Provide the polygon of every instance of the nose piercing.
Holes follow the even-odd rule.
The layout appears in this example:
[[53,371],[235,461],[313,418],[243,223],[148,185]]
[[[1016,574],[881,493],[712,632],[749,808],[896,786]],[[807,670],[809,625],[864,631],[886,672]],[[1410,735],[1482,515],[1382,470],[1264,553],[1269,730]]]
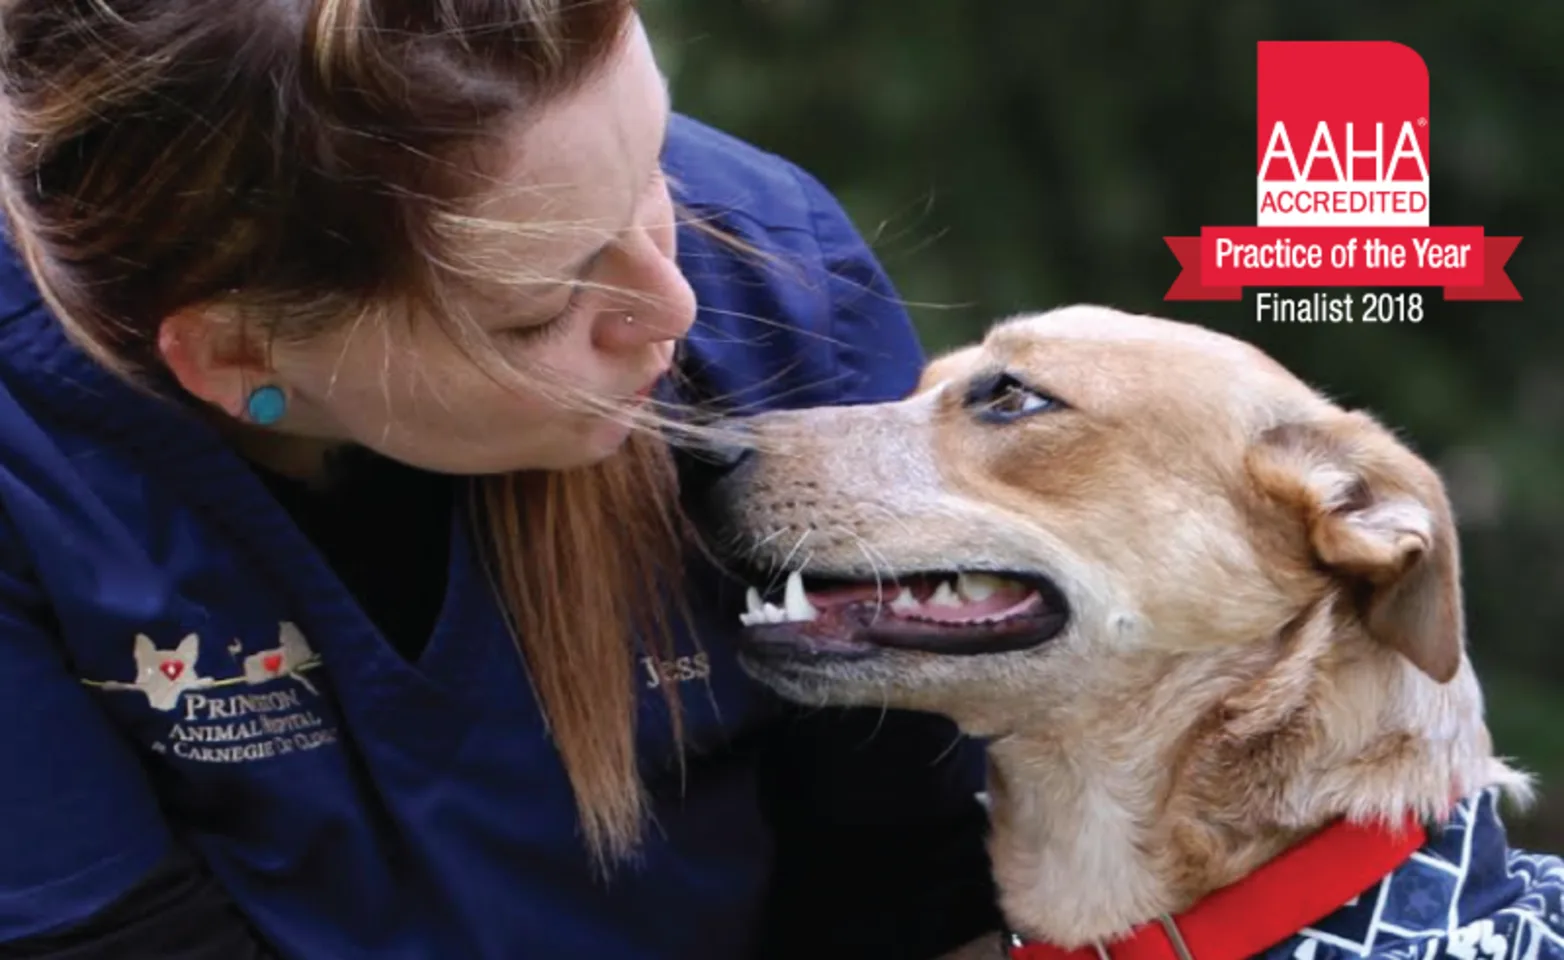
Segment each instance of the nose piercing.
[[633,314],[629,313],[625,313],[623,317],[624,324],[631,324],[635,323]]

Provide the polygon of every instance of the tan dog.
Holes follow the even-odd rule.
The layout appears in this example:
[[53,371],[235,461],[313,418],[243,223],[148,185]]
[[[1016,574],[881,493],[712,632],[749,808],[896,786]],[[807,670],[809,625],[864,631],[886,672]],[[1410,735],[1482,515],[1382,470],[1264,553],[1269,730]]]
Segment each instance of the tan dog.
[[[880,705],[938,712],[990,743],[991,852],[1003,913],[1016,933],[1068,949],[1111,942],[1159,917],[1176,916],[1336,820],[1400,822],[1409,814],[1437,823],[1459,798],[1493,787],[1525,799],[1528,779],[1494,757],[1478,683],[1465,656],[1456,530],[1439,476],[1373,418],[1337,407],[1254,348],[1201,328],[1094,307],[1073,307],[998,324],[982,343],[932,362],[916,395],[900,403],[768,414],[752,421],[760,448],[715,490],[716,532],[753,574],[745,656],[749,670],[787,696],[809,704]],[[1002,956],[994,941],[972,956]]]

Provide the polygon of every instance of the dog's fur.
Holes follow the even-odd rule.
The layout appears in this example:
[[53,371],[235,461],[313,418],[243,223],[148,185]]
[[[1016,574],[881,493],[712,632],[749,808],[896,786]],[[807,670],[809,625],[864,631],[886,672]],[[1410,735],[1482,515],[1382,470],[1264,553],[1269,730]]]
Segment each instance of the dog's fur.
[[[937,712],[990,743],[991,854],[1004,914],[1015,931],[1068,948],[1109,941],[1157,915],[1181,911],[1335,818],[1441,817],[1455,798],[1495,785],[1524,802],[1529,780],[1494,756],[1478,683],[1465,654],[1457,534],[1438,474],[1370,415],[1341,409],[1252,346],[1195,326],[1080,305],[1003,321],[981,343],[933,361],[915,395],[903,402],[769,414],[751,421],[761,453],[716,489],[717,528],[747,564],[889,580],[897,571],[999,569],[1045,574],[1061,589],[1072,615],[1064,632],[1031,650],[966,657],[886,648],[870,657],[836,658],[799,638],[799,656],[753,656],[751,671],[789,697],[811,704],[881,705]],[[1003,369],[1063,404],[1002,426],[980,421],[963,399],[972,378]]]

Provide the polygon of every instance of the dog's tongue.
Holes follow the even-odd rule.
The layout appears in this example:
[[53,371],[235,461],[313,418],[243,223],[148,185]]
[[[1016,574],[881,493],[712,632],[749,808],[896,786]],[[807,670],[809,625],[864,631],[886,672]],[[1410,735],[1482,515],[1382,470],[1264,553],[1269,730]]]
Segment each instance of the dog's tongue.
[[879,603],[886,613],[895,616],[952,623],[999,618],[1021,612],[1033,601],[1034,593],[1024,584],[983,574],[962,574],[952,579],[940,580],[921,578],[904,583],[859,583],[806,592],[810,603],[821,611],[856,603]]

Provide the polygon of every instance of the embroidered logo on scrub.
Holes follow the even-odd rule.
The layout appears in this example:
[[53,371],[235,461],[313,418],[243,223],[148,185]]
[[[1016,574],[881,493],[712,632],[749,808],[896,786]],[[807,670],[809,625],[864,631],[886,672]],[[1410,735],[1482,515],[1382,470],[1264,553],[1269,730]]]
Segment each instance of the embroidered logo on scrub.
[[[320,660],[294,623],[280,623],[277,646],[246,655],[238,639],[225,648],[236,675],[220,677],[202,673],[201,646],[198,634],[189,634],[172,648],[159,648],[148,636],[138,635],[133,644],[134,680],[84,680],[84,684],[108,691],[140,692],[152,708],[178,717],[166,734],[153,741],[152,750],[196,762],[225,763],[256,761],[336,742],[336,730],[317,713],[321,693],[304,674],[320,665]],[[283,681],[287,686],[263,690]]]

